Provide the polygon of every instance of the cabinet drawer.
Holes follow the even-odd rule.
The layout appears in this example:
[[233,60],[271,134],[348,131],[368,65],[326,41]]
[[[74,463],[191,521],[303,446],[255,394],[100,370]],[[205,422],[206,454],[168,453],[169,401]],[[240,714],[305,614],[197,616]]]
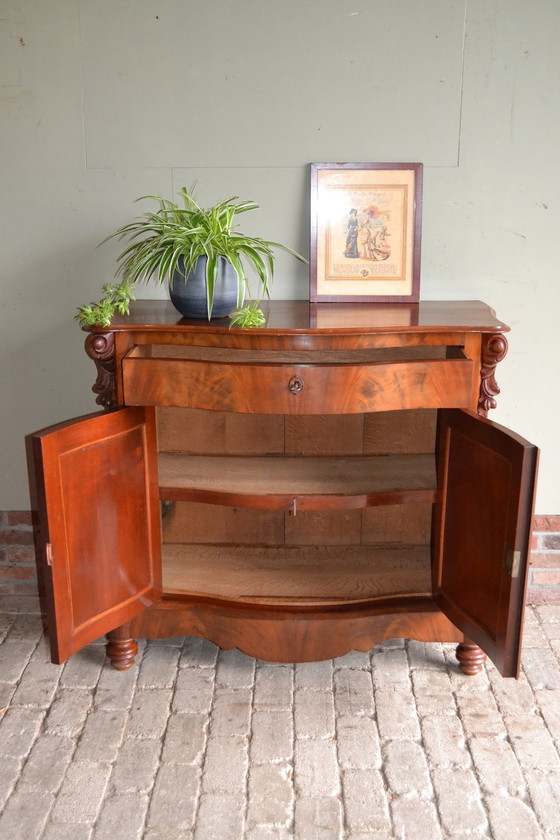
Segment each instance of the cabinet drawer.
[[125,405],[182,406],[199,409],[266,414],[336,414],[430,407],[472,406],[475,370],[473,361],[467,358],[407,359],[353,363],[305,363],[286,361],[256,363],[248,360],[228,362],[221,359],[161,358],[144,355],[145,348],[135,348],[122,362]]

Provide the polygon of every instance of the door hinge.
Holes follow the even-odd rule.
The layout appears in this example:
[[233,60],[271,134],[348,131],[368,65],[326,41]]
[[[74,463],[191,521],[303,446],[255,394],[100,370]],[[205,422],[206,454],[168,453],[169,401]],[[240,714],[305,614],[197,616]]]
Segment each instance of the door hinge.
[[513,579],[515,579],[519,577],[521,558],[521,551],[512,549],[512,548],[506,545],[504,557],[503,567],[506,573]]
[[54,557],[52,545],[49,541],[45,545],[45,549],[46,561],[49,566],[53,566]]

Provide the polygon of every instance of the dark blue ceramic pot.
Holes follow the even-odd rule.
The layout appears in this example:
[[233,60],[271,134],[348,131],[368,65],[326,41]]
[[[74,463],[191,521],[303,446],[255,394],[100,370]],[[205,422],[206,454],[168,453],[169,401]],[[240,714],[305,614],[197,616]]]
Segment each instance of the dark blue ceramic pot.
[[[199,257],[194,270],[187,276],[186,281],[181,271],[176,271],[170,289],[170,300],[183,317],[208,320],[206,285],[206,270],[207,256]],[[214,294],[211,318],[220,318],[229,315],[237,306],[237,275],[232,265],[224,257],[218,257],[218,272],[214,288]]]

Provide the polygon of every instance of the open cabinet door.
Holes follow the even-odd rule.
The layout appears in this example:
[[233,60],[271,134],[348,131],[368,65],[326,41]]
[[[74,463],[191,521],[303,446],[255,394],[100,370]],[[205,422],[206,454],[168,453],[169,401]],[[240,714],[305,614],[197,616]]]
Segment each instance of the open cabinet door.
[[518,676],[528,554],[538,453],[537,448],[508,430],[469,411],[443,410],[439,414],[438,437],[438,502],[436,509],[434,544],[434,588],[438,605],[451,621],[488,655],[503,676]]
[[132,619],[161,596],[161,549],[154,409],[127,408],[110,413],[100,413],[49,428],[28,437],[32,499],[38,515],[39,570],[42,576],[52,658],[54,662],[61,663],[83,646]]

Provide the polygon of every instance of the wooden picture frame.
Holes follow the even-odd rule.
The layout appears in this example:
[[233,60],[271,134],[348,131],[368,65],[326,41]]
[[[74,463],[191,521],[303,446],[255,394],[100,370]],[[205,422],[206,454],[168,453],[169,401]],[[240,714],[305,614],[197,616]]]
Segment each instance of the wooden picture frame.
[[420,285],[421,222],[423,165],[419,163],[311,163],[311,225],[310,302],[418,302]]

